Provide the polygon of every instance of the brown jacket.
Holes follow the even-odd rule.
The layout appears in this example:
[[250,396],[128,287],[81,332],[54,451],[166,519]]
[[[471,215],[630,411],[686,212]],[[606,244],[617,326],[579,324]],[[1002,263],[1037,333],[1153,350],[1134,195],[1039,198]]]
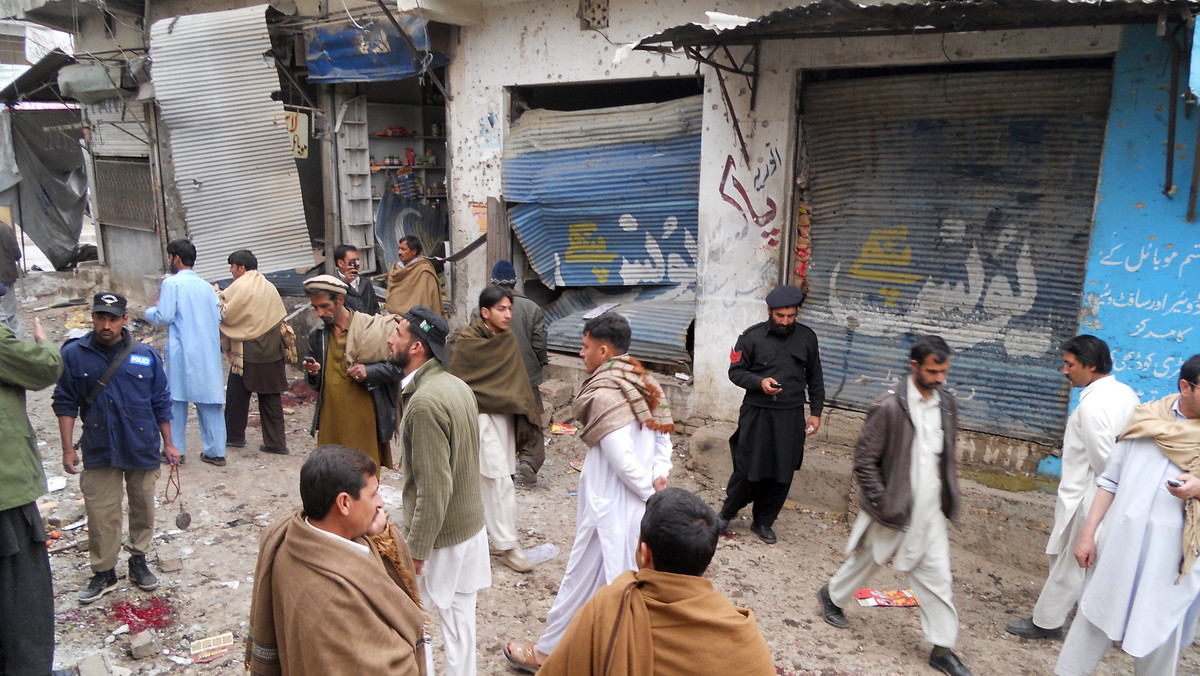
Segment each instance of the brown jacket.
[[[859,503],[862,509],[878,522],[893,530],[907,531],[912,515],[912,487],[910,481],[911,449],[915,431],[908,408],[907,395],[908,377],[878,397],[870,407],[854,452],[854,475],[860,487]],[[957,519],[960,502],[955,451],[957,428],[957,404],[952,395],[942,389],[940,393],[944,446],[941,460],[943,513],[951,520]]]

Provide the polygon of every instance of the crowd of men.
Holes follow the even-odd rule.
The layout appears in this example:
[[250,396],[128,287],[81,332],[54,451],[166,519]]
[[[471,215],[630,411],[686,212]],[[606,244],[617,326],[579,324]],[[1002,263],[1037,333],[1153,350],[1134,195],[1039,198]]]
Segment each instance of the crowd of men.
[[[402,239],[382,304],[353,246],[335,250],[335,274],[312,276],[303,287],[319,323],[310,331],[302,369],[316,394],[312,430],[318,445],[300,470],[301,508],[263,531],[256,569],[245,661],[251,674],[433,674],[428,618],[436,610],[446,673],[464,676],[477,673],[476,594],[492,584],[491,557],[520,573],[535,567],[520,545],[514,485],[533,485],[543,461],[541,381],[547,346],[544,313],[515,290],[517,275],[510,262],[496,264],[470,323],[453,333],[446,321],[436,272],[415,237]],[[774,674],[771,654],[750,610],[735,607],[704,578],[721,534],[752,504],[750,530],[767,546],[779,540],[773,528],[804,456],[805,439],[819,430],[826,394],[816,333],[797,321],[805,293],[785,284],[765,294],[767,320],[745,329],[730,352],[729,380],[746,391],[729,444],[733,468],[719,512],[669,482],[674,423],[663,387],[629,351],[633,332],[626,318],[610,310],[585,321],[579,355],[588,374],[572,404],[586,456],[579,481],[576,532],[561,583],[536,643],[507,642],[501,652],[514,669],[551,674]],[[90,581],[76,598],[87,605],[113,591],[123,542],[131,584],[148,591],[159,585],[146,563],[154,532],[155,488],[165,462],[172,473],[185,461],[188,403],[196,405],[204,464],[226,466],[226,447],[245,448],[251,393],[258,396],[264,454],[289,454],[280,399],[299,351],[281,297],[246,249],[228,255],[232,282],[223,290],[195,274],[196,248],[182,239],[167,246],[171,270],[145,319],[168,327],[166,358],[131,335],[126,298],[103,290],[92,298],[92,332],[56,348],[35,318],[32,342],[21,341],[7,322],[0,322],[0,420],[9,434],[0,448],[0,579],[17,581],[0,592],[0,673],[51,674],[53,658],[53,602],[44,528],[35,504],[47,485],[25,405],[25,392],[53,385],[64,471],[79,475],[89,526]],[[1092,674],[1114,641],[1136,660],[1138,674],[1175,674],[1200,616],[1200,354],[1184,361],[1173,395],[1146,403],[1113,376],[1109,346],[1084,334],[1063,344],[1063,374],[1081,393],[1063,434],[1062,473],[1049,541],[1049,574],[1031,616],[1008,623],[1006,631],[1029,640],[1060,638],[1071,610],[1079,604],[1055,668],[1060,675]],[[815,593],[819,615],[834,628],[849,628],[851,599],[885,564],[905,573],[916,598],[931,668],[955,676],[972,674],[956,653],[958,614],[953,601],[948,525],[960,512],[956,445],[959,407],[945,386],[955,352],[942,337],[925,334],[908,347],[909,371],[871,403],[852,457],[860,507],[839,570]],[[403,473],[401,521],[393,525],[383,508],[378,478],[383,466]]]

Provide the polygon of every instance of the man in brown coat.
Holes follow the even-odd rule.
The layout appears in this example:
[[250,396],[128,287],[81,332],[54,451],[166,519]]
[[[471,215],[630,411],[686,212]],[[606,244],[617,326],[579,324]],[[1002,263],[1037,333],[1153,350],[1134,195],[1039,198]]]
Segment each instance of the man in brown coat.
[[379,492],[374,461],[361,452],[342,446],[328,445],[317,448],[300,469],[300,493],[304,509],[270,526],[263,534],[255,572],[250,627],[245,660],[253,676],[319,674],[330,675],[386,674],[396,676],[416,676],[424,672],[423,617],[415,582],[412,560],[405,542],[388,523]]

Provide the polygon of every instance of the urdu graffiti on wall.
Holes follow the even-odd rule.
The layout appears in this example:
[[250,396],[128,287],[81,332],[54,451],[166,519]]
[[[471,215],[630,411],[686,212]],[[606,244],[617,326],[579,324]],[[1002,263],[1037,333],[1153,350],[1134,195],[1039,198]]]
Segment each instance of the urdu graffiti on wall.
[[[742,217],[758,226],[761,230],[760,237],[766,241],[767,246],[772,247],[777,246],[780,228],[774,224],[777,214],[777,204],[771,197],[766,197],[766,210],[760,215],[756,210],[750,197],[740,181],[733,173],[736,167],[736,161],[732,155],[728,154],[718,191],[723,200],[736,208]],[[731,196],[726,189],[727,183],[731,183],[736,196]]]
[[[672,216],[665,219],[661,232],[663,242],[673,237],[676,244],[682,239],[682,251],[669,251],[664,255],[660,241],[650,230],[644,230],[644,246],[647,257],[641,260],[622,255],[616,271],[621,285],[628,286],[665,283],[676,284],[687,280],[687,276],[678,273],[689,273],[694,268],[698,245],[691,233],[678,227],[678,219]],[[614,270],[607,265],[618,257],[617,253],[609,250],[607,241],[594,222],[572,224],[568,226],[568,246],[561,259],[556,251],[554,258],[557,272],[556,285],[565,286],[561,277],[561,263],[578,264],[593,264],[590,270],[599,285],[607,285]],[[622,214],[618,220],[619,228],[626,233],[639,232],[639,223],[632,214]]]
[[967,235],[986,228],[969,228],[963,219],[947,218],[940,220],[937,250],[945,256],[939,260],[925,260],[915,255],[909,241],[909,227],[900,225],[872,228],[857,255],[843,270],[843,262],[836,263],[829,278],[829,308],[839,308],[827,319],[863,334],[880,337],[920,333],[941,333],[954,348],[961,349],[992,341],[1000,342],[1010,357],[1040,357],[1052,348],[1049,334],[1038,329],[1030,316],[1036,300],[1039,285],[1034,266],[1031,245],[1015,223],[990,223],[993,235],[986,238]]
[[[1155,271],[1167,269],[1181,256],[1179,251],[1174,250],[1174,245],[1169,243],[1161,247],[1147,243],[1142,245],[1136,254],[1132,253],[1118,253],[1125,247],[1124,243],[1119,243],[1111,248],[1099,261],[1100,265],[1111,266],[1122,266],[1126,272],[1138,272],[1146,264]],[[1200,260],[1200,243],[1196,243],[1192,247],[1197,253],[1189,253],[1180,260],[1177,270],[1177,278],[1182,279],[1184,270],[1189,264],[1196,260]]]

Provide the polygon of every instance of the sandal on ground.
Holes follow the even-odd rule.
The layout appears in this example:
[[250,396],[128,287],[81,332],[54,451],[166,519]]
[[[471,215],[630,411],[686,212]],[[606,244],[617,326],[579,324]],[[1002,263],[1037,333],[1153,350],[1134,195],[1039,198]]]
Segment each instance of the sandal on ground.
[[503,652],[508,661],[514,666],[518,668],[531,673],[535,673],[539,670],[540,666],[537,662],[536,648],[534,644],[526,643],[509,643],[503,648]]

